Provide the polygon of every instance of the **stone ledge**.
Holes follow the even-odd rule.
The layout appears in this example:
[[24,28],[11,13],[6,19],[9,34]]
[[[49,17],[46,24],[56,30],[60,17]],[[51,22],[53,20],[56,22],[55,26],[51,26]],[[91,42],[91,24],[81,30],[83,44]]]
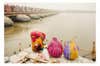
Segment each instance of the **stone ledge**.
[[[6,64],[7,63],[93,63],[93,61],[86,58],[84,58],[80,56],[75,60],[74,61],[66,60],[62,54],[62,57],[60,58],[53,58],[49,57],[48,53],[46,49],[44,49],[42,53],[37,53],[32,51],[30,46],[29,48],[25,49],[19,53],[15,55],[9,57],[5,57],[4,59]],[[41,58],[41,56],[42,56],[42,57]]]

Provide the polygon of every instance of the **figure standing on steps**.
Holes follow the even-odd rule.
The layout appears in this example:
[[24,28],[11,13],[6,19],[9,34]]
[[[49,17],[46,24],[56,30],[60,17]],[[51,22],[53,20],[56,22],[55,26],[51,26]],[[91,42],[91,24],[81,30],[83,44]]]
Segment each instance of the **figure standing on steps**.
[[96,61],[96,48],[95,41],[93,41],[93,45],[91,53],[92,59],[94,61]]
[[22,51],[21,44],[20,42],[18,45],[18,49],[20,53]]

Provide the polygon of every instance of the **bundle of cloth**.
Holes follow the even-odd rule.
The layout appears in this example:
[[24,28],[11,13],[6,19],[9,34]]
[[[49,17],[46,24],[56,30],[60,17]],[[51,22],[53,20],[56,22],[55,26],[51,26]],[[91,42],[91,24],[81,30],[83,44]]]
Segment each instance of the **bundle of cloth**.
[[45,33],[37,31],[33,31],[32,33],[31,31],[31,35],[32,45],[32,50],[36,52],[38,52],[42,50],[43,50],[44,46],[43,40],[44,41],[46,36]]

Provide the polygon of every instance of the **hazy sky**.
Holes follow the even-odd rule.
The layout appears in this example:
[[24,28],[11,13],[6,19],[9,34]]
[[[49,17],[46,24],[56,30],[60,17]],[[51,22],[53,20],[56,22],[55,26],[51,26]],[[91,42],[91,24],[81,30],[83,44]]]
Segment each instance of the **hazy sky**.
[[12,4],[16,5],[14,4],[22,6],[23,5],[24,6],[28,6],[38,8],[44,8],[49,9],[62,10],[84,10],[91,11],[95,11],[96,5],[95,3],[9,3]]

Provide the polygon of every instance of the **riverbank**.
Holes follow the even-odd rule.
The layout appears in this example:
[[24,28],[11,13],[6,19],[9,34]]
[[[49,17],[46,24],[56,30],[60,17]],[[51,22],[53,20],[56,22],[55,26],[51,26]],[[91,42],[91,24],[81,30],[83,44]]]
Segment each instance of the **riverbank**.
[[58,14],[55,12],[50,12],[50,13],[36,14],[29,14],[28,16],[24,14],[18,14],[15,16],[11,15],[9,16],[5,15],[4,19],[4,23],[5,27],[7,27],[14,26],[12,25],[16,22],[24,23],[22,22],[30,22],[32,20],[40,20],[44,18],[52,16]]

